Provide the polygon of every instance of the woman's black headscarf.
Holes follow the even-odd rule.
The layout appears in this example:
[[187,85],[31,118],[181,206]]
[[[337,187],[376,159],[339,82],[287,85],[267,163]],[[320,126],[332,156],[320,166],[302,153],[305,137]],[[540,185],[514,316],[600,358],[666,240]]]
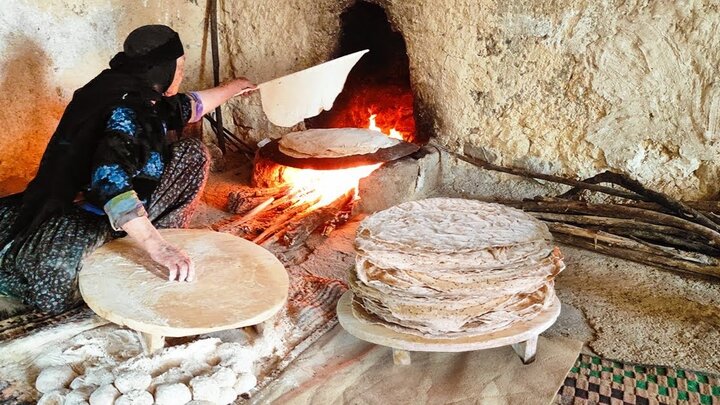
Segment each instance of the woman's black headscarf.
[[184,54],[183,46],[177,33],[169,27],[162,25],[147,25],[138,28],[129,34],[123,45],[123,51],[115,55],[110,62],[110,67],[74,93],[43,155],[37,174],[24,192],[3,199],[21,203],[19,214],[7,237],[0,242],[0,249],[11,241],[15,241],[11,249],[16,251],[25,239],[51,216],[65,212],[72,204],[75,197],[89,181],[93,155],[103,131],[104,121],[111,109],[121,103],[145,107],[155,104],[161,110],[171,110],[160,105],[165,101],[162,96],[172,83],[176,68],[176,60]]

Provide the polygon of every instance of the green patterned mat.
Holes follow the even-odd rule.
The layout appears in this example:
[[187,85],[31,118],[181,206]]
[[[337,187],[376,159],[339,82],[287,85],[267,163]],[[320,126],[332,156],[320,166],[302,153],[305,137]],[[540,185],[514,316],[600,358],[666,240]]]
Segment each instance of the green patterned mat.
[[720,405],[720,376],[668,367],[635,365],[603,359],[599,357],[581,354],[566,378],[558,393],[555,403],[564,405],[599,404],[625,405],[630,404],[650,405],[665,404],[687,404]]

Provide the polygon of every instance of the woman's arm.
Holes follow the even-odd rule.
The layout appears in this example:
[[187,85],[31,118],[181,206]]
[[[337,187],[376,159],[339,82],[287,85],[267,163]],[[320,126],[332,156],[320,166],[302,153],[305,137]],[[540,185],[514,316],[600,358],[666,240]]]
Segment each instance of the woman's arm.
[[190,122],[196,122],[205,114],[211,111],[229,99],[235,96],[248,94],[256,90],[257,86],[244,78],[238,78],[224,83],[217,87],[192,92],[200,98],[199,104],[202,108],[196,108],[197,102],[193,99],[192,117],[190,118]]
[[195,271],[193,263],[186,253],[167,242],[162,237],[146,216],[140,216],[127,222],[122,225],[122,229],[144,249],[151,257],[154,261],[168,269],[169,273],[168,280],[186,281],[190,282],[195,280]]
[[[110,114],[102,137],[95,152],[91,177],[89,198],[93,204],[103,208],[113,229],[123,230],[143,248],[154,261],[168,269],[169,280],[190,281],[195,280],[195,271],[188,255],[164,240],[149,220],[145,209],[133,187],[133,173],[146,173],[147,162],[143,165],[134,146],[140,129],[134,110],[127,107],[117,107]],[[155,169],[162,172],[162,161],[158,154],[158,162],[153,163]],[[160,173],[156,173],[159,181]]]

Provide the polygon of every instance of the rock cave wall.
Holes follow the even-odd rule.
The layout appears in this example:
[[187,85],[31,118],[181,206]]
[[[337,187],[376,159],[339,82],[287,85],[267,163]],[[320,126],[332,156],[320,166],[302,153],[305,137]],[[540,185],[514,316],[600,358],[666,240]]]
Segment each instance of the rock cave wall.
[[[716,66],[720,65],[720,9],[710,1],[662,2],[636,1],[595,2],[584,0],[495,2],[487,0],[450,0],[441,3],[422,0],[371,0],[385,8],[392,26],[403,33],[408,51],[418,130],[431,133],[435,142],[457,152],[471,149],[497,164],[519,166],[547,173],[584,177],[609,169],[626,172],[652,187],[686,199],[710,198],[718,192],[720,137],[720,88],[715,82]],[[209,47],[205,60],[201,58],[205,4],[204,0],[112,1],[103,6],[89,0],[51,0],[40,6],[30,0],[9,0],[0,5],[0,67],[3,91],[16,99],[0,111],[0,124],[6,129],[0,136],[0,191],[8,191],[28,179],[71,91],[99,70],[118,48],[125,34],[135,25],[151,22],[168,23],[180,31],[190,57],[187,87],[209,83]],[[333,55],[339,35],[341,13],[353,0],[289,0],[270,2],[220,0],[220,33],[222,45],[222,78],[243,75],[259,83],[325,61]],[[262,113],[258,94],[228,103],[226,124],[251,141],[278,136],[290,130],[272,126]],[[483,195],[483,187],[472,190],[473,181],[463,181],[465,189],[452,191]]]
[[170,25],[178,31],[184,43],[188,61],[184,88],[194,88],[211,80],[210,57],[206,69],[201,62],[202,34],[205,11],[204,1],[192,0],[150,0],[136,1],[112,0],[100,2],[92,0],[3,0],[0,4],[0,91],[4,100],[0,111],[0,196],[22,190],[35,173],[43,151],[75,89],[83,85],[105,68],[113,55],[122,49],[122,42],[130,31],[140,25],[158,23]]
[[[431,132],[436,142],[460,153],[468,146],[496,164],[519,166],[546,173],[585,177],[609,169],[625,172],[654,188],[685,199],[712,198],[717,192],[720,167],[715,158],[720,150],[720,88],[715,81],[716,69],[720,61],[719,8],[710,1],[666,2],[630,1],[599,2],[575,0],[547,2],[524,1],[510,2],[451,0],[441,3],[419,0],[373,0],[387,10],[391,24],[403,34],[408,47],[418,129]],[[226,2],[224,20],[237,22],[227,34],[232,70],[261,81],[321,62],[330,54],[337,38],[339,14],[349,2],[294,0],[254,7],[250,1]],[[235,113],[253,140],[285,131],[267,124],[259,112],[259,99],[243,101],[253,108]]]

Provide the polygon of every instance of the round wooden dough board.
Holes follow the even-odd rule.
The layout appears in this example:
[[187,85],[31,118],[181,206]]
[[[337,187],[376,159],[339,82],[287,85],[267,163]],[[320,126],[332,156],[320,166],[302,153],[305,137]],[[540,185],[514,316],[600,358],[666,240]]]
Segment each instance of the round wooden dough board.
[[187,336],[259,324],[274,315],[284,304],[287,298],[289,282],[287,273],[281,262],[267,250],[247,240],[228,234],[205,230],[173,230],[159,230],[163,237],[172,244],[185,250],[193,261],[198,275],[195,282],[169,282],[162,269],[130,238],[117,239],[99,248],[85,260],[79,276],[79,289],[86,303],[97,315],[114,323],[150,334],[174,337]]
[[398,332],[379,324],[370,324],[357,319],[352,312],[352,291],[347,291],[341,298],[337,305],[337,316],[342,327],[350,334],[364,341],[401,350],[423,352],[459,352],[489,349],[524,342],[540,334],[552,325],[560,314],[561,305],[557,296],[551,306],[545,311],[528,321],[516,324],[509,328],[490,333],[465,337],[432,339],[410,334]]

